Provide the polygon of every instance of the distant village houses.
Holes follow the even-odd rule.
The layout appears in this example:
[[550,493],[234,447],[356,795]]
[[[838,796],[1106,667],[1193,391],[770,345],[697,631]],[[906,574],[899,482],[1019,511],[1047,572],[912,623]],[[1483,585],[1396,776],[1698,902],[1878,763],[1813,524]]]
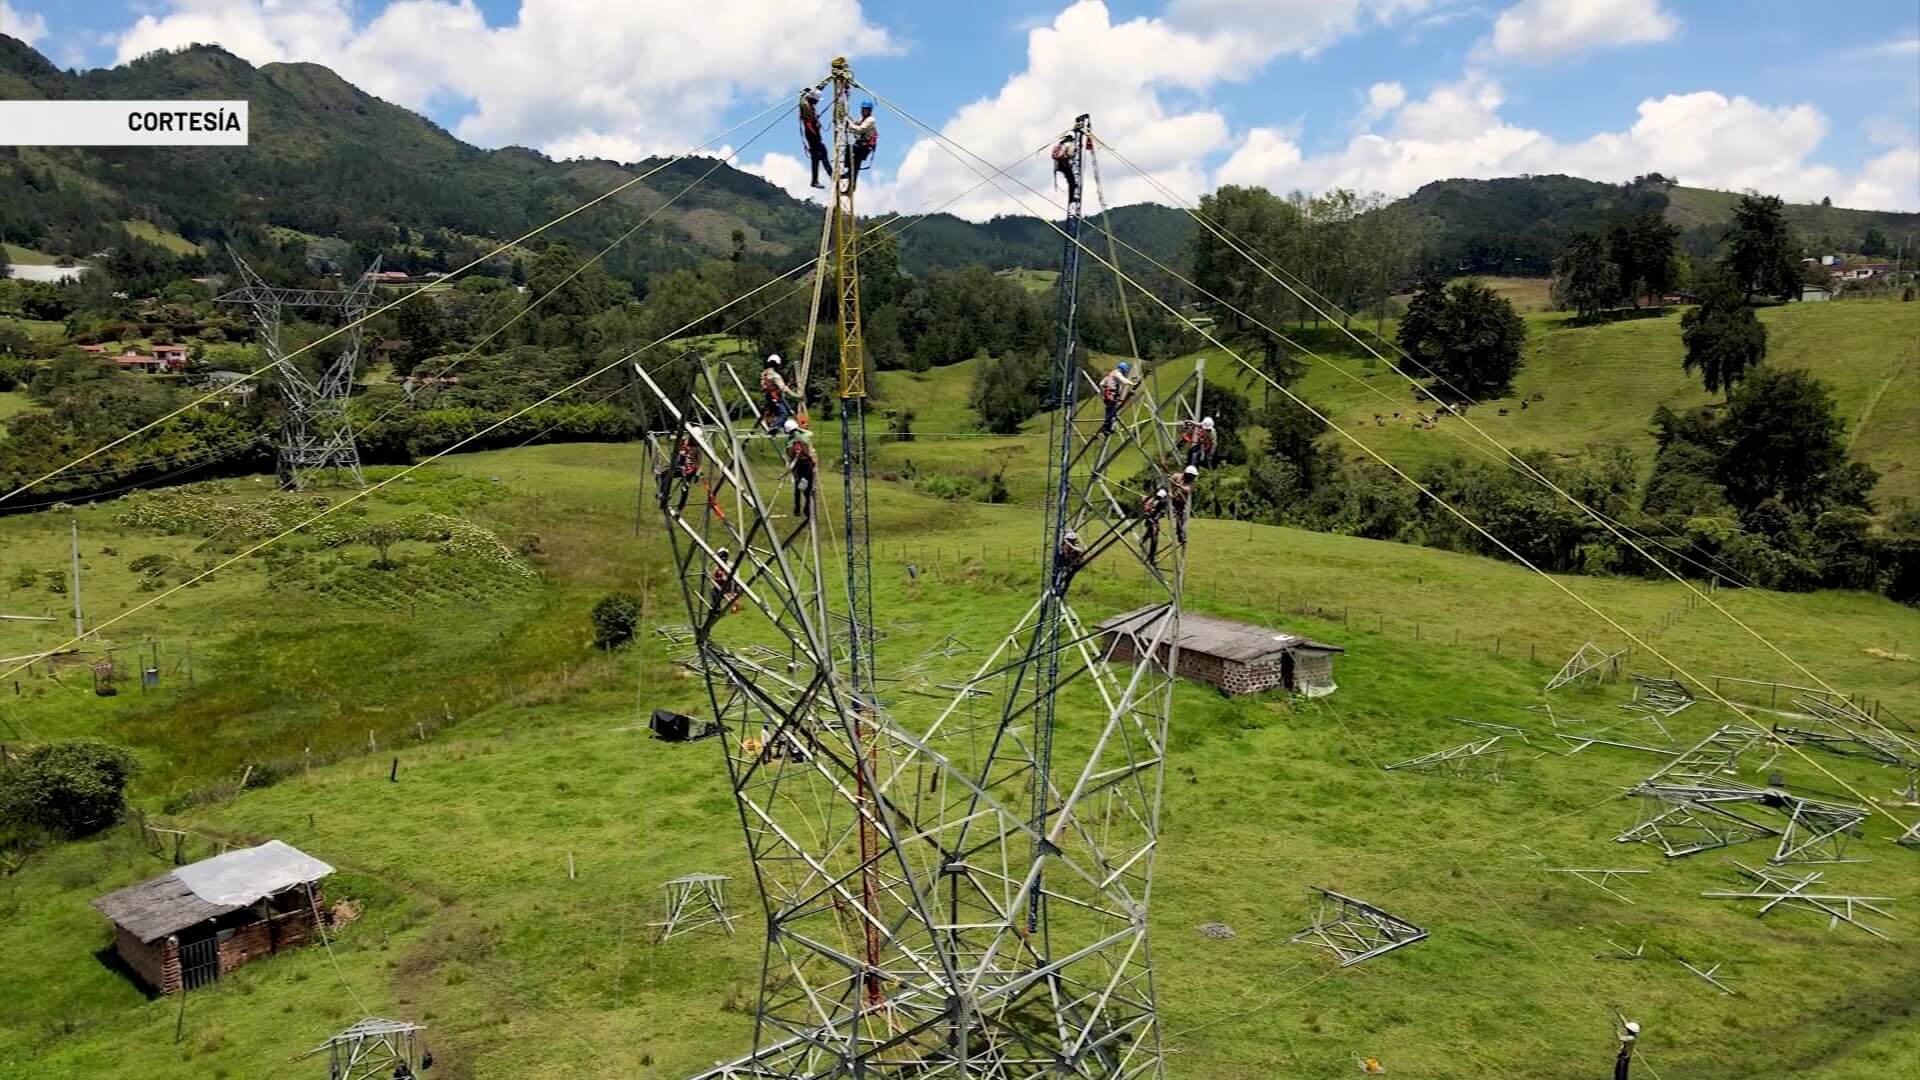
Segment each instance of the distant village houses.
[[[124,369],[135,370],[150,374],[172,374],[184,371],[191,354],[188,347],[176,345],[160,345],[152,347],[145,353],[130,350],[112,358],[114,363]],[[83,347],[88,352],[104,351],[103,347]]]

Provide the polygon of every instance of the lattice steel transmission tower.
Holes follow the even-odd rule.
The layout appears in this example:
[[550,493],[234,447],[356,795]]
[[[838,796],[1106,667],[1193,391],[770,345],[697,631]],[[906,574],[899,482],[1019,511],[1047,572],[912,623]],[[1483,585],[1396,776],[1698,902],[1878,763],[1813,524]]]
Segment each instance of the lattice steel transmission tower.
[[[321,290],[275,287],[266,283],[237,253],[230,251],[241,284],[218,297],[215,301],[248,305],[270,362],[277,374],[288,410],[278,438],[276,474],[281,488],[304,488],[308,472],[335,469],[347,471],[356,485],[364,486],[357,447],[347,412],[359,356],[362,319],[372,304],[378,260],[350,287],[344,290]],[[334,357],[320,361],[313,374],[291,360],[281,342],[282,310],[289,307],[338,311],[345,329],[337,336],[342,345]]]
[[[959,687],[948,697],[908,693],[880,672],[907,668],[872,626],[870,584],[830,540],[863,541],[865,522],[821,523],[822,513],[783,515],[781,453],[754,418],[757,406],[733,370],[709,362],[689,396],[670,396],[637,365],[640,378],[674,418],[691,468],[664,470],[659,498],[736,800],[769,930],[751,1052],[700,1075],[705,1078],[1131,1078],[1160,1076],[1161,1054],[1146,933],[1176,649],[1183,546],[1150,538],[1139,500],[1178,468],[1173,422],[1199,418],[1199,372],[1164,397],[1143,388],[1110,433],[1076,407],[1083,375],[1076,336],[1077,244],[1069,238],[1054,359],[1054,460],[1035,599],[978,665],[928,682]],[[1080,574],[1100,573],[1139,588],[1144,605],[1116,633],[1100,634],[1072,610],[1071,573],[1058,573],[1050,554],[1067,528],[1092,536]],[[858,328],[851,260],[838,266],[843,347]],[[855,387],[856,369],[842,366],[842,437],[858,438]],[[845,570],[848,611],[830,610],[828,578]],[[835,167],[845,163],[841,106],[836,105]],[[1088,143],[1085,117],[1075,125],[1075,170]],[[843,448],[843,481],[856,482],[854,451]],[[837,62],[837,98],[853,82]],[[830,214],[852,216],[838,189]],[[865,502],[849,495],[842,507],[851,517]]]

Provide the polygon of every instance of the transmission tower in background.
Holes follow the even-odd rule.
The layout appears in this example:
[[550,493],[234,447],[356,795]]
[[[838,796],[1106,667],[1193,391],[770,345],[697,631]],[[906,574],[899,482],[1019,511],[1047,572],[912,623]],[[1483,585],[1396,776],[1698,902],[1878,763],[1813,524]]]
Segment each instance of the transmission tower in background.
[[[1199,372],[1163,397],[1143,388],[1111,431],[1076,406],[1085,375],[1076,338],[1078,204],[1071,215],[1055,346],[1050,484],[1035,598],[1008,632],[964,661],[900,656],[876,623],[866,561],[861,376],[850,192],[843,192],[845,97],[853,79],[835,63],[835,195],[822,252],[833,252],[841,351],[842,480],[850,486],[839,523],[780,497],[791,480],[738,371],[706,361],[690,393],[669,395],[637,364],[637,375],[675,421],[677,451],[656,492],[673,555],[761,899],[768,927],[752,1048],[702,1075],[705,1080],[944,1077],[1007,1080],[1158,1077],[1162,1063],[1147,932],[1168,713],[1173,689],[1183,551],[1170,534],[1152,551],[1137,511],[1143,494],[1178,468],[1174,424],[1199,414]],[[1091,563],[1079,572],[1138,590],[1138,609],[1105,634],[1076,615],[1050,554],[1067,528],[1087,536]],[[1084,117],[1075,125],[1075,179],[1090,135]]]
[[[247,305],[283,395],[287,412],[277,440],[277,476],[280,487],[294,489],[305,487],[310,473],[323,470],[344,470],[356,486],[364,486],[358,450],[346,408],[354,385],[362,334],[360,321],[372,305],[378,258],[355,283],[343,291],[277,287],[268,284],[237,253],[230,251],[240,283],[215,301]],[[340,346],[334,355],[316,360],[311,371],[289,358],[282,341],[283,308],[337,311],[344,329],[334,340]]]

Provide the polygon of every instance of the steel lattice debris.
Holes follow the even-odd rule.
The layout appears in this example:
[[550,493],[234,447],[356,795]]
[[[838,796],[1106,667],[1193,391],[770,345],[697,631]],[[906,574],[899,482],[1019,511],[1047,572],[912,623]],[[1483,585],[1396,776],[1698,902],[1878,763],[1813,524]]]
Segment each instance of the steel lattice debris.
[[1891,921],[1893,916],[1877,904],[1893,902],[1892,897],[1815,893],[1807,891],[1822,882],[1825,875],[1817,871],[1802,876],[1775,867],[1755,868],[1732,860],[1741,880],[1742,891],[1723,890],[1702,892],[1702,898],[1763,901],[1755,915],[1762,917],[1779,907],[1800,908],[1828,916],[1829,931],[1844,921],[1877,938],[1886,939],[1888,934],[1863,920],[1862,913],[1870,913]]
[[1362,901],[1317,887],[1308,887],[1308,899],[1316,904],[1313,924],[1289,938],[1290,943],[1305,943],[1329,950],[1339,957],[1342,968],[1427,938],[1428,931]]
[[329,1065],[328,1080],[379,1080],[410,1075],[432,1063],[432,1055],[418,1039],[423,1026],[412,1023],[369,1017],[357,1022],[294,1060],[326,1054]]
[[1414,758],[1382,766],[1383,771],[1406,771],[1452,778],[1477,780],[1494,783],[1499,783],[1501,756],[1505,752],[1499,735],[1488,739],[1464,744]]
[[725,875],[691,874],[663,883],[665,918],[649,925],[659,928],[658,942],[718,925],[730,937],[733,933],[732,923],[735,917],[727,911],[724,892],[725,883],[731,879]]
[[1860,756],[1899,768],[1920,769],[1920,745],[1899,735],[1853,707],[1836,705],[1822,699],[1802,697],[1794,702],[1805,714],[1792,724],[1775,724],[1773,730],[1782,741],[1816,748],[1837,754]]
[[1630,905],[1634,903],[1629,897],[1609,886],[1617,879],[1629,875],[1643,875],[1651,872],[1643,869],[1581,868],[1544,868],[1546,872],[1567,874],[1578,878]]
[[1544,692],[1550,692],[1588,676],[1599,672],[1626,654],[1624,649],[1608,652],[1590,640],[1581,645],[1556,674],[1545,685]]

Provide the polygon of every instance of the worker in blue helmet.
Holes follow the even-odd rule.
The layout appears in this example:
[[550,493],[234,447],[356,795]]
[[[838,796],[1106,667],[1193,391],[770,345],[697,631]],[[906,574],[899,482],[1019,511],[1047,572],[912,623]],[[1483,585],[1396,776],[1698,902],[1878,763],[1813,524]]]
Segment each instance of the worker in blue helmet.
[[1099,387],[1104,407],[1104,419],[1099,434],[1103,436],[1110,434],[1115,426],[1119,411],[1127,402],[1136,383],[1130,374],[1131,368],[1129,362],[1121,361],[1100,380]]
[[867,99],[860,102],[860,116],[849,124],[846,168],[849,193],[856,187],[859,172],[866,164],[877,148],[878,135],[876,122],[873,115],[874,101]]

